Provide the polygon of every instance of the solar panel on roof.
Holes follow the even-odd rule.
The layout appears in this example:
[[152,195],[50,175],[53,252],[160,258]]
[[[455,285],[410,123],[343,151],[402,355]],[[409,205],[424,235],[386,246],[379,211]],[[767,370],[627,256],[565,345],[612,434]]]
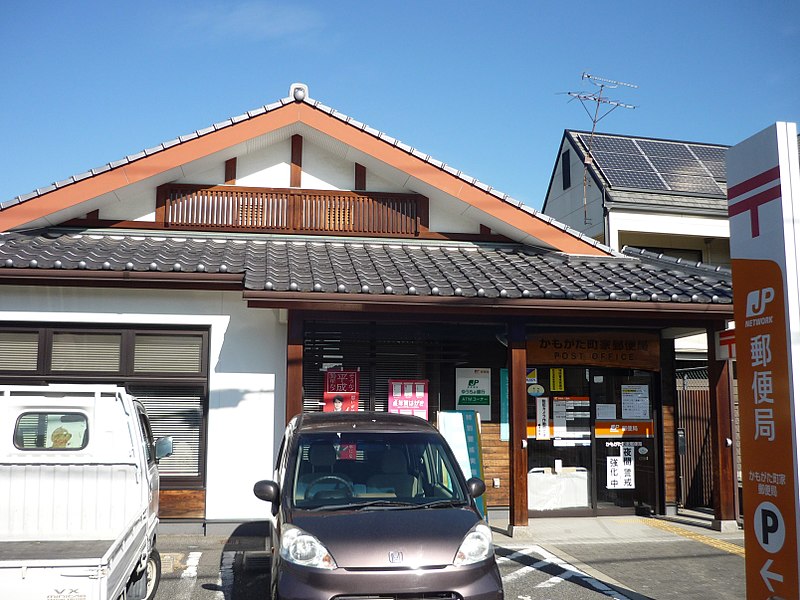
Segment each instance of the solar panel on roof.
[[650,157],[656,156],[661,157],[669,157],[679,159],[686,159],[695,160],[695,158],[689,151],[685,144],[663,142],[648,140],[638,140],[637,143],[643,152]]
[[[633,141],[629,139],[598,135],[595,135],[591,143],[592,150],[611,152],[626,154],[640,154]],[[591,136],[587,134],[581,134],[581,139],[588,148]]]
[[633,171],[614,169],[608,169],[603,171],[612,186],[657,190],[667,190],[669,189],[655,172],[648,173]]
[[650,160],[657,171],[661,173],[670,173],[688,175],[700,175],[707,176],[707,172],[700,163],[700,162],[693,158],[671,158],[660,156],[649,156]]
[[705,166],[711,173],[713,177],[719,181],[726,181],[726,171],[725,162],[702,161]]
[[662,176],[672,190],[694,193],[707,194],[718,194],[723,193],[721,189],[711,177],[705,176],[692,176],[669,173],[662,173]]
[[613,187],[683,192],[692,194],[717,195],[724,194],[725,164],[725,148],[667,141],[620,137],[598,134],[593,137],[586,133],[582,133],[577,135],[587,148],[591,140],[592,152],[596,165]]
[[603,170],[608,169],[618,169],[649,172],[654,172],[653,168],[641,154],[623,154],[597,151],[593,151],[592,156],[596,159],[598,164]]
[[721,147],[705,146],[690,144],[687,147],[701,160],[706,161],[725,162],[726,152],[726,148]]

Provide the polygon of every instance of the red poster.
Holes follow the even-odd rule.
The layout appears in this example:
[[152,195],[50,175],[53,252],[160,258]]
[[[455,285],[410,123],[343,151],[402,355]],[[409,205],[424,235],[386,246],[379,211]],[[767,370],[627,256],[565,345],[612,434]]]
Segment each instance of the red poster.
[[359,375],[358,371],[327,371],[325,375],[325,389],[323,399],[324,403],[323,412],[329,412],[339,411],[352,412],[358,411],[359,387]]

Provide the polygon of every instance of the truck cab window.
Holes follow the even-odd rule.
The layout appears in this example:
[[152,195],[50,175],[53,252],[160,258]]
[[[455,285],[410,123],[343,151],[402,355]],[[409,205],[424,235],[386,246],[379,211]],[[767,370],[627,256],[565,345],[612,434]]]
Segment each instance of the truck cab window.
[[28,412],[21,415],[17,420],[14,432],[14,445],[21,450],[80,450],[86,447],[88,440],[88,424],[86,415],[79,413],[41,412]]

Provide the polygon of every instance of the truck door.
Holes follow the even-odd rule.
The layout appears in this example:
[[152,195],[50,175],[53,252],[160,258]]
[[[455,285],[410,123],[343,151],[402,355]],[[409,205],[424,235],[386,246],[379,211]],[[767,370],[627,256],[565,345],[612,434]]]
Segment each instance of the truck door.
[[146,460],[146,476],[148,483],[148,487],[150,510],[150,518],[154,520],[158,513],[159,503],[159,477],[155,453],[155,444],[149,420],[143,407],[139,404],[136,405],[141,440],[144,456]]

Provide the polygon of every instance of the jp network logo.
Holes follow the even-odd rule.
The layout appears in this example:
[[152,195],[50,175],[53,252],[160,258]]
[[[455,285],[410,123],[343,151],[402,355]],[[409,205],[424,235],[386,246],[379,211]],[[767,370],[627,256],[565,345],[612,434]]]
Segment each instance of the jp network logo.
[[774,288],[768,287],[757,290],[753,290],[748,293],[746,307],[746,318],[748,319],[745,324],[748,327],[771,323],[774,317],[770,316],[762,317],[767,309],[768,305],[774,300],[775,294]]

